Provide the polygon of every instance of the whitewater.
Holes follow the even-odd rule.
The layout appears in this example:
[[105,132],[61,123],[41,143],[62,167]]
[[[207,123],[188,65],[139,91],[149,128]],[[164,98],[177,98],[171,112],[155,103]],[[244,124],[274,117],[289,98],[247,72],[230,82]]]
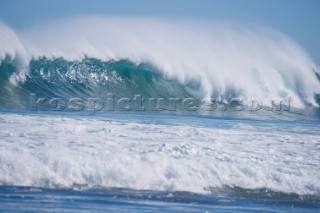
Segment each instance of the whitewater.
[[[14,211],[20,202],[29,212],[55,211],[46,208],[46,202],[54,203],[60,212],[102,212],[106,210],[117,212],[172,212],[177,211],[194,212],[271,211],[316,212],[320,207],[320,125],[319,121],[320,85],[319,69],[312,59],[294,40],[283,34],[267,27],[241,23],[217,22],[203,20],[193,21],[97,16],[86,16],[40,23],[31,27],[17,30],[0,21],[0,211]],[[91,99],[107,105],[111,99],[118,104],[122,98],[133,99],[138,95],[145,99],[146,107],[139,110],[122,107],[111,110],[107,107],[93,110],[88,107]],[[183,100],[216,104],[212,110],[190,110],[182,109]],[[156,110],[148,107],[149,101],[163,99],[166,107],[171,99],[177,100],[177,108]],[[227,104],[234,99],[243,100],[242,110]],[[251,99],[264,105],[258,110],[253,110]],[[279,100],[291,106],[284,109],[278,107]],[[70,109],[71,100],[78,100]],[[127,101],[128,106],[133,107],[134,102]]]

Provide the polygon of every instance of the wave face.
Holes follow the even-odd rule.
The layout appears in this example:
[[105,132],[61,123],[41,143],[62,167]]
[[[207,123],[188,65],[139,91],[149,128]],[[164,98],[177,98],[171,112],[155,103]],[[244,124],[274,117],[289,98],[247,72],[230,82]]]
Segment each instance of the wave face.
[[66,99],[75,97],[88,98],[101,98],[106,101],[110,92],[117,98],[134,97],[137,93],[144,97],[162,98],[167,97],[190,97],[184,86],[175,81],[167,79],[158,73],[151,65],[145,64],[135,64],[127,60],[113,61],[102,61],[98,59],[90,58],[86,58],[81,60],[69,61],[62,58],[51,59],[45,58],[40,58],[35,60],[31,60],[29,66],[29,72],[23,75],[16,75],[17,68],[14,61],[6,59],[0,67],[3,79],[8,79],[2,86],[4,87],[2,91],[5,95],[3,96],[2,103],[20,104],[25,105],[30,102],[30,94],[35,94],[40,97],[49,98],[53,98],[57,97]]
[[1,65],[0,70],[2,103],[25,103],[30,92],[36,92],[47,96],[56,95],[67,97],[81,94],[85,96],[97,96],[115,91],[119,95],[129,95],[137,92],[158,97],[182,97],[189,96],[199,98],[213,98],[220,101],[224,101],[231,98],[256,99],[281,99],[291,101],[292,105],[298,108],[302,108],[307,105],[319,106],[315,98],[320,92],[320,83],[315,74],[317,67],[307,55],[297,44],[287,37],[270,29],[256,26],[242,26],[231,24],[204,22],[189,22],[137,19],[133,19],[109,17],[84,17],[75,19],[63,20],[36,26],[19,32],[15,32],[4,24],[0,24],[1,44],[0,55]]

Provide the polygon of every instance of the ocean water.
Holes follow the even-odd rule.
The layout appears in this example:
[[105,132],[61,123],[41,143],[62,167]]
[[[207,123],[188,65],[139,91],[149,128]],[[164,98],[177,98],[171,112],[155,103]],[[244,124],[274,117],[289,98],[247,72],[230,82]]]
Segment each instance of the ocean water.
[[18,32],[4,24],[0,25],[0,212],[7,212],[288,212],[320,212],[320,85],[318,67],[298,45],[285,35],[264,27],[202,22],[190,23],[107,17],[84,17],[39,25]]

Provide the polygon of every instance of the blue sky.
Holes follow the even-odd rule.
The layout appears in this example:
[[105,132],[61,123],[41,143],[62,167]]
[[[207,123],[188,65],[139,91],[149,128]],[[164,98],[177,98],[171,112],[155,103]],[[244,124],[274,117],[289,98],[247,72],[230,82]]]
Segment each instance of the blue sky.
[[0,19],[15,29],[21,29],[46,20],[83,15],[102,14],[108,15],[152,17],[190,19],[201,19],[224,20],[260,24],[273,28],[286,34],[298,42],[310,55],[316,62],[319,67],[320,63],[320,0],[160,0],[75,0],[2,0],[0,4]]

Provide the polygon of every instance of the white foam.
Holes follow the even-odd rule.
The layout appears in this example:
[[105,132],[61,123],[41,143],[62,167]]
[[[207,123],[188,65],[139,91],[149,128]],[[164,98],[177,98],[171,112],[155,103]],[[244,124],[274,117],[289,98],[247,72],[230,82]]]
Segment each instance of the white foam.
[[[141,120],[128,116],[124,119],[83,117],[65,117],[54,115],[26,115],[0,114],[0,184],[51,187],[58,186],[71,187],[75,184],[87,184],[91,186],[98,185],[108,187],[124,187],[136,189],[165,190],[179,190],[206,193],[208,187],[236,186],[253,189],[265,187],[278,191],[305,194],[320,194],[319,147],[319,126],[292,124],[253,123],[249,121],[215,120],[200,120],[190,117],[184,120],[178,117],[170,124],[157,124],[146,119]],[[201,121],[207,122],[206,127],[196,124]],[[160,116],[156,119],[166,119],[164,115]],[[189,119],[194,124],[187,124]]]
[[90,17],[83,17],[66,20],[61,20],[36,26],[19,33],[19,39],[13,31],[2,25],[0,26],[1,34],[5,36],[0,41],[1,46],[0,57],[4,57],[7,52],[13,55],[25,50],[27,54],[26,58],[46,56],[51,57],[62,57],[72,60],[82,58],[86,56],[107,60],[112,59],[129,59],[137,63],[148,62],[157,67],[165,76],[179,80],[183,84],[187,85],[191,82],[197,82],[200,86],[195,94],[201,98],[213,97],[220,100],[224,100],[231,97],[238,97],[246,99],[254,98],[259,100],[272,99],[279,99],[290,100],[293,106],[301,108],[306,102],[315,105],[314,93],[320,93],[320,84],[314,73],[316,66],[304,51],[293,41],[281,33],[259,26],[241,26],[233,24],[208,22],[202,21],[194,22],[167,20],[151,20],[140,18]]

